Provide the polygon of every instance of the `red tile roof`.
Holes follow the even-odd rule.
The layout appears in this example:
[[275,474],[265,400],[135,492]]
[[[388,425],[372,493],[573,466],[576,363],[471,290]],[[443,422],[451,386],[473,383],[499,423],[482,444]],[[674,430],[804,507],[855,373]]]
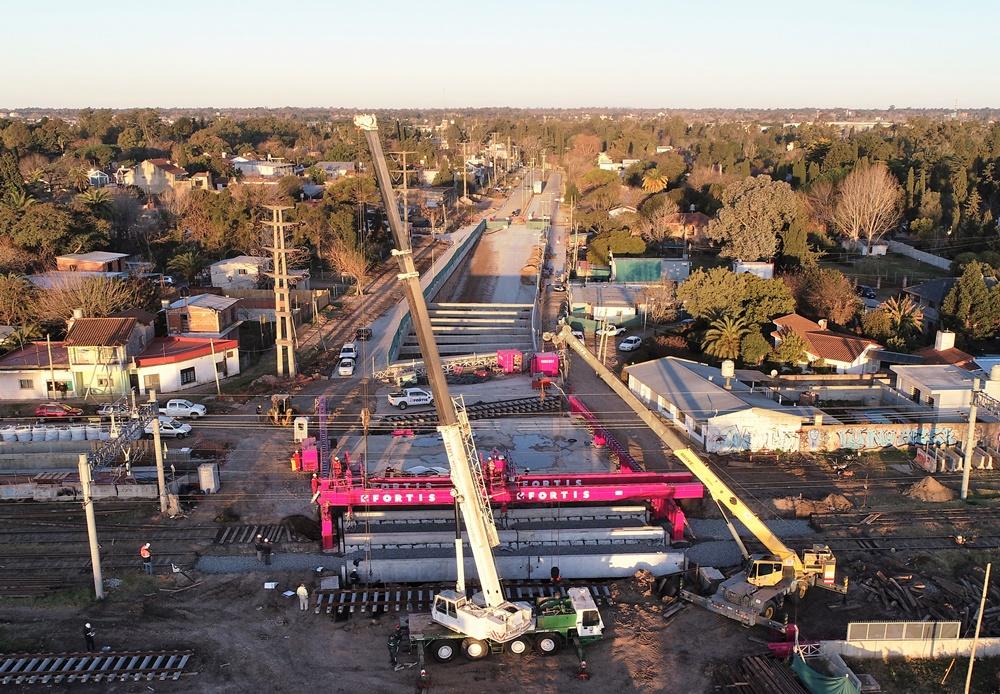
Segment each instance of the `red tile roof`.
[[136,365],[140,367],[181,362],[212,354],[213,348],[216,354],[221,354],[228,350],[237,349],[239,345],[238,340],[177,337],[156,337],[145,350],[135,358]]
[[65,342],[66,346],[121,346],[127,344],[137,322],[135,318],[131,317],[109,318],[88,318],[76,319],[66,336]]
[[953,365],[971,371],[978,370],[978,366],[975,364],[973,356],[957,348],[951,348],[939,351],[932,346],[929,346],[915,351],[914,354],[923,358],[925,364],[932,365]]
[[866,338],[824,329],[818,324],[800,315],[792,313],[773,320],[780,330],[772,332],[772,336],[781,337],[781,330],[789,330],[799,335],[805,342],[809,353],[823,359],[848,363],[854,362],[869,346],[881,347],[878,343]]
[[151,159],[148,161],[153,165],[165,172],[175,175],[181,175],[186,176],[188,172],[167,159],[161,158]]

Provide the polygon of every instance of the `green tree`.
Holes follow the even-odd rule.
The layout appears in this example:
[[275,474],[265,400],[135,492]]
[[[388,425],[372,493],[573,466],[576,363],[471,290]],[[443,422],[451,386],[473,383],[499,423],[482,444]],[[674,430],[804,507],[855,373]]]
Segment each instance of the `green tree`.
[[733,317],[744,317],[749,325],[760,325],[779,315],[787,314],[794,310],[795,302],[787,285],[779,279],[763,279],[748,273],[736,274],[725,268],[714,268],[708,271],[698,269],[678,287],[677,295],[687,312],[695,318],[710,320],[719,315],[727,315]]
[[710,327],[706,332],[702,342],[703,349],[708,354],[721,359],[736,359],[739,355],[743,339],[750,331],[744,318],[722,315],[711,322]]
[[183,278],[188,284],[192,284],[197,276],[206,265],[207,261],[203,254],[196,250],[192,249],[181,253],[176,254],[167,261],[167,269]]
[[778,238],[799,216],[801,210],[799,200],[786,182],[774,181],[767,176],[757,176],[744,179],[727,187],[722,196],[723,207],[719,211],[717,218],[711,221],[706,232],[709,238],[722,243],[722,256],[746,261],[770,260],[777,250]]
[[915,176],[914,169],[911,165],[907,171],[907,175],[905,187],[905,194],[906,196],[905,205],[908,210],[914,206],[915,184]]
[[807,171],[805,159],[798,159],[792,166],[792,175],[793,181],[792,181],[796,188],[802,187],[806,183],[807,177]]
[[892,324],[887,312],[878,309],[864,313],[861,319],[861,325],[863,334],[873,339],[884,343],[892,333]]
[[20,171],[17,156],[12,152],[2,152],[0,155],[0,201],[13,194],[25,192],[23,176]]
[[995,285],[992,289],[988,288],[985,279],[986,271],[983,265],[976,260],[966,266],[961,276],[945,298],[940,310],[946,325],[961,332],[971,339],[980,340],[995,336],[1000,323],[1000,292]]
[[610,254],[621,256],[630,255],[640,255],[645,252],[646,242],[640,237],[632,236],[629,231],[612,231],[612,232],[595,236],[589,243],[587,253],[588,261],[595,264],[605,265],[610,262]]
[[923,323],[923,311],[909,295],[901,297],[891,297],[881,304],[877,311],[883,312],[888,321],[890,333],[898,335],[906,340],[912,339],[922,331]]
[[805,361],[807,346],[803,338],[791,331],[783,331],[780,341],[772,353],[772,359],[777,362],[781,363],[796,364]]
[[757,366],[767,357],[770,351],[771,347],[759,330],[754,329],[747,333],[742,339],[740,347],[740,356],[743,362],[748,365]]
[[89,209],[93,213],[98,216],[105,216],[110,213],[112,205],[113,199],[111,195],[108,191],[101,188],[91,188],[77,195],[77,200]]
[[785,275],[783,279],[789,287],[795,299],[798,312],[817,319],[827,319],[839,325],[847,325],[861,308],[861,303],[850,280],[842,272],[832,269],[826,269],[813,266],[795,274]]

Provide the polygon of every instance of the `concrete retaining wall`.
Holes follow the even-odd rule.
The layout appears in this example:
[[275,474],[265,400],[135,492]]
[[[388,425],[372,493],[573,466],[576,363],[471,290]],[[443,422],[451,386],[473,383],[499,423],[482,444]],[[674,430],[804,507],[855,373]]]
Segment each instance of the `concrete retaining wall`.
[[[486,221],[480,221],[476,226],[465,238],[447,261],[444,266],[435,270],[435,274],[425,286],[423,292],[426,300],[430,303],[450,277],[456,268],[463,262],[477,242],[486,228]],[[389,348],[387,361],[391,362],[397,359],[400,347],[405,337],[410,331],[411,321],[408,309],[399,323]]]
[[[821,653],[852,658],[938,658],[969,655],[973,639],[969,638],[951,639],[875,640],[865,641],[821,641],[820,646]],[[993,656],[1000,655],[1000,637],[985,637],[979,639],[976,652],[977,657]]]
[[888,243],[889,250],[911,258],[940,269],[947,270],[951,270],[952,261],[946,258],[922,251],[902,242],[889,240]]

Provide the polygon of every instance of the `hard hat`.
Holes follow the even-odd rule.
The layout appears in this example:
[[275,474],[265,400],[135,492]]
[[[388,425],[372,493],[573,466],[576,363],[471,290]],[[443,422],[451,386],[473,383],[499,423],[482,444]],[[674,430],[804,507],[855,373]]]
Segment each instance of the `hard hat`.
[[420,672],[421,675],[426,675],[426,670],[424,669],[423,668]]
[[91,624],[89,623],[85,623],[85,628],[91,628]]
[[147,542],[148,543],[145,543],[144,547],[148,549],[149,548],[151,547],[151,543]]

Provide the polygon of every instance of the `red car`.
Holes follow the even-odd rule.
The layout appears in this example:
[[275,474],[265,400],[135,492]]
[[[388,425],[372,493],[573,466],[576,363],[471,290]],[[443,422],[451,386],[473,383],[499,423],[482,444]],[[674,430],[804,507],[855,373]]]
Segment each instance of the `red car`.
[[45,418],[72,418],[82,416],[84,411],[80,408],[71,406],[61,403],[46,403],[37,406],[35,410],[35,416]]

